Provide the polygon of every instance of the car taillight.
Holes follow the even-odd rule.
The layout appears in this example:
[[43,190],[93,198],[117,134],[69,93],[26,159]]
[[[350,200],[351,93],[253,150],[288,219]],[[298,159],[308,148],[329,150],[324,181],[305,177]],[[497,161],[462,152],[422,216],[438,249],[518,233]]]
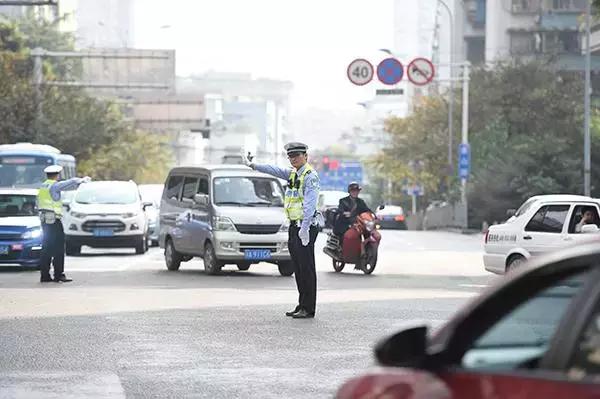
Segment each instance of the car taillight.
[[395,217],[395,221],[401,222],[404,221],[404,217],[403,215],[399,215]]
[[489,231],[490,230],[486,231],[485,236],[485,243],[487,244],[488,241]]

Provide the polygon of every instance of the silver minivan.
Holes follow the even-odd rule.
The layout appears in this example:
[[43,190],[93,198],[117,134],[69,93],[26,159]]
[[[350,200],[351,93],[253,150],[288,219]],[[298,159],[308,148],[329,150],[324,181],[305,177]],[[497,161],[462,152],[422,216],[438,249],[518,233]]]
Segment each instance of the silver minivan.
[[197,167],[177,167],[171,170],[166,181],[160,208],[160,225],[159,244],[164,250],[166,266],[170,270],[178,270],[181,263],[198,256],[203,258],[205,271],[210,274],[218,274],[225,264],[236,264],[239,270],[248,270],[251,265],[263,262],[277,264],[281,275],[288,276],[294,274],[288,247],[288,223],[284,213],[284,190],[279,180],[269,175],[262,174],[240,165],[217,165]]

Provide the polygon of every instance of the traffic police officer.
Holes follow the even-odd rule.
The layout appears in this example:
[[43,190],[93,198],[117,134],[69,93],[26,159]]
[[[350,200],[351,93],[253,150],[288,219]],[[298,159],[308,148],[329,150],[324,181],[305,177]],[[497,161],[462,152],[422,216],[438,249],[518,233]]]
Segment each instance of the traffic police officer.
[[[92,179],[88,177],[82,178],[74,178],[64,181],[58,182],[59,175],[63,168],[58,165],[51,165],[44,169],[47,177],[38,192],[37,199],[43,233],[43,238],[41,258],[40,262],[41,280],[42,283],[54,281],[57,282],[68,282],[73,281],[64,275],[64,256],[65,238],[61,219],[63,210],[61,199],[61,192],[75,189],[82,183],[88,182]],[[54,271],[54,280],[50,275],[50,264],[52,263]]]
[[247,156],[242,155],[246,165],[257,171],[269,174],[288,181],[288,186],[285,194],[284,207],[286,215],[290,222],[289,233],[289,248],[294,268],[295,277],[299,294],[299,302],[297,307],[292,311],[286,313],[286,315],[295,318],[311,318],[315,317],[317,287],[314,248],[314,244],[318,234],[319,215],[317,211],[317,203],[320,186],[318,174],[308,162],[307,145],[295,141],[284,146],[293,169],[283,168],[272,165],[253,164]]

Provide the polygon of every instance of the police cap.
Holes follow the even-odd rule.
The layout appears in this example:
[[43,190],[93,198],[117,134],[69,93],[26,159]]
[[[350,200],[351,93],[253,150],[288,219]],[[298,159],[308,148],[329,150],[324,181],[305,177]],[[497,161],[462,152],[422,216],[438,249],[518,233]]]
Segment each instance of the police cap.
[[63,169],[63,167],[59,165],[50,165],[44,169],[44,173],[49,174],[56,174],[60,173]]
[[284,146],[285,151],[286,149],[287,155],[289,155],[297,153],[306,153],[308,149],[308,145],[298,142],[290,142]]

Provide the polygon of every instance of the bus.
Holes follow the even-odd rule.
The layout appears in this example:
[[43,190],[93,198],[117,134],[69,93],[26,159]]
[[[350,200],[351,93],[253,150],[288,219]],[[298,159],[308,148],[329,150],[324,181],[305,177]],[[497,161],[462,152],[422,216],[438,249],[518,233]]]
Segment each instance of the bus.
[[57,148],[47,145],[27,143],[17,143],[0,145],[0,187],[10,187],[39,188],[45,179],[45,175],[43,171],[48,165],[59,165],[63,167],[63,171],[61,174],[61,179],[68,179],[76,175],[76,160],[74,156],[66,154],[62,154]]

